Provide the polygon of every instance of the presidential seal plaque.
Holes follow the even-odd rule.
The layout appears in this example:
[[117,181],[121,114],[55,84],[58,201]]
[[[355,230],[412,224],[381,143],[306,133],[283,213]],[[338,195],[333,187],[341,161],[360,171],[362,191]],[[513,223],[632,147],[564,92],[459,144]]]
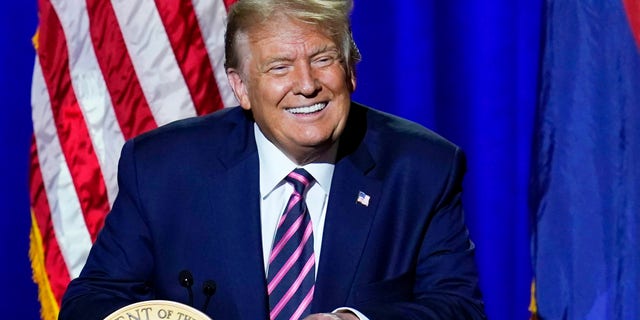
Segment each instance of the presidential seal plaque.
[[104,320],[212,320],[212,319],[200,311],[194,308],[184,304],[172,301],[164,300],[149,300],[128,305],[117,310],[105,318]]

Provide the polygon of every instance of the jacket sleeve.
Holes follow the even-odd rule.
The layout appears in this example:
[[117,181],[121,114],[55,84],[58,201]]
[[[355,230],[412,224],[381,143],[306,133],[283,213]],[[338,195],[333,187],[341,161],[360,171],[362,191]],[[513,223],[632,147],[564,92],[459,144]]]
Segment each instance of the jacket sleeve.
[[86,263],[79,277],[71,282],[64,295],[59,316],[60,320],[89,319],[102,319],[119,308],[135,302],[152,299],[154,295],[148,277],[152,272],[153,260],[149,232],[146,223],[141,214],[142,210],[138,197],[135,162],[133,156],[133,141],[125,143],[119,164],[118,179],[120,189],[112,210],[108,215],[104,226],[90,252]]

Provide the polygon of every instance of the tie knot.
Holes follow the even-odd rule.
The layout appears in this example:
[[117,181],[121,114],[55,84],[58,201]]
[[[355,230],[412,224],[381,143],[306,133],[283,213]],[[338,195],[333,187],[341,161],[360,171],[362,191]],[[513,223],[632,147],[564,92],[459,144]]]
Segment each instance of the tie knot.
[[301,168],[297,168],[289,173],[285,180],[288,182],[293,184],[295,190],[298,194],[303,195],[304,193],[309,187],[314,180],[313,176],[306,171],[305,169]]

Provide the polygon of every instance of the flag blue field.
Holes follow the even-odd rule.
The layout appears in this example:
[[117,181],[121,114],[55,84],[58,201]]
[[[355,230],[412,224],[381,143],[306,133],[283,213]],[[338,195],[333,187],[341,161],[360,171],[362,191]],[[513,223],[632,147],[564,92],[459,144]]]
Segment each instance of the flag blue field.
[[637,18],[640,12],[624,10],[638,7],[637,1],[559,1],[547,0],[545,11],[546,30],[543,35],[543,55],[540,83],[540,101],[536,123],[530,198],[534,220],[532,244],[538,314],[539,319],[640,319],[640,53],[630,22]]

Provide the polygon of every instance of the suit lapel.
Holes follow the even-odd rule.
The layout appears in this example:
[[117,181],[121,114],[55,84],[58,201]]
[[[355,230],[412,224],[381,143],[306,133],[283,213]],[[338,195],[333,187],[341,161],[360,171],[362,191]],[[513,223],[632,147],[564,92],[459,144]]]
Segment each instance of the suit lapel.
[[258,156],[253,135],[253,127],[252,122],[243,119],[230,129],[225,152],[217,152],[224,168],[223,172],[212,172],[217,178],[210,179],[210,196],[213,215],[216,219],[214,229],[217,234],[214,239],[223,245],[220,254],[227,256],[224,260],[224,270],[225,281],[228,285],[226,292],[234,306],[225,306],[230,310],[235,309],[237,319],[266,319],[268,312],[268,303],[266,299],[266,284],[263,259],[260,220]]
[[[366,130],[366,111],[361,108],[352,107],[347,128],[340,143],[339,153],[335,168],[323,233],[322,250],[319,264],[312,312],[327,312],[337,307],[346,306],[348,302],[348,298],[376,210],[381,194],[381,181],[369,174],[375,165],[367,146],[363,141]],[[358,197],[360,192],[370,199],[358,202]]]

